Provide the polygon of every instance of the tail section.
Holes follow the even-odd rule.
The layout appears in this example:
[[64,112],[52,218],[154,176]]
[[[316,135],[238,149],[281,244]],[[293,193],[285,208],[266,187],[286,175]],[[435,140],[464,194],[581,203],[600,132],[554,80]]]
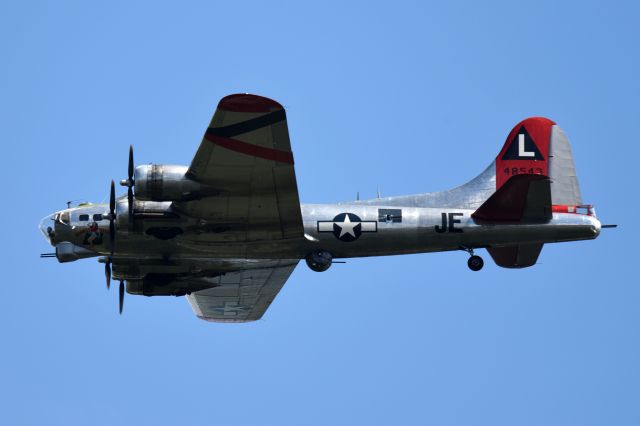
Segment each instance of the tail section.
[[[510,132],[502,149],[496,158],[496,192],[492,195],[471,215],[475,220],[493,222],[526,222],[551,220],[553,205],[581,205],[582,201],[570,144],[562,129],[553,121],[539,116],[522,120]],[[497,265],[508,268],[524,268],[535,264],[542,249],[543,244],[514,244],[505,246],[487,247],[488,251]]]
[[[446,191],[359,201],[357,203],[407,207],[427,207],[454,208],[476,210],[471,216],[479,222],[492,223],[500,222],[523,223],[546,221],[552,218],[552,212],[561,209],[574,209],[582,204],[581,196],[569,141],[562,130],[555,122],[543,117],[532,117],[519,122],[510,132],[499,154],[489,167],[474,179],[458,187]],[[508,268],[523,268],[535,264],[543,244],[512,244],[504,246],[495,246],[487,248],[497,265]]]
[[531,117],[520,122],[510,131],[502,148],[492,164],[481,174],[465,184],[447,191],[423,194],[419,196],[401,197],[413,201],[416,206],[438,206],[477,209],[505,185],[511,178],[521,175],[538,175],[548,177],[550,184],[551,204],[556,205],[582,205],[581,197],[570,144],[563,130],[554,121],[541,117]]
[[524,120],[517,124],[508,135],[504,145],[497,157],[480,175],[461,186],[445,191],[403,196],[389,197],[358,201],[361,204],[372,204],[409,207],[432,207],[477,209],[513,177],[519,175],[541,175],[549,178],[552,204],[573,206],[582,204],[571,148],[567,137],[556,123],[546,118],[532,117]]
[[513,176],[524,174],[533,174],[547,176],[551,179],[551,199],[553,204],[572,205],[578,205],[582,204],[571,148],[566,135],[556,123],[546,118],[538,117],[533,117],[524,120],[516,125],[510,132],[502,149],[496,159],[496,190],[500,189]]

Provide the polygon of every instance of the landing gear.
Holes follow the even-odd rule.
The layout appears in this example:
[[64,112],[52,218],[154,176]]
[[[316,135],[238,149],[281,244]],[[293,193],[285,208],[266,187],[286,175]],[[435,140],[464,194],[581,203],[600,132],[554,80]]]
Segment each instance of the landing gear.
[[467,263],[469,268],[473,271],[478,271],[482,269],[484,265],[484,261],[481,257],[474,254],[474,249],[462,246],[459,248],[469,253],[470,254],[470,258],[469,258]]
[[474,255],[468,259],[468,267],[473,271],[478,271],[482,269],[484,264],[483,260],[480,256]]

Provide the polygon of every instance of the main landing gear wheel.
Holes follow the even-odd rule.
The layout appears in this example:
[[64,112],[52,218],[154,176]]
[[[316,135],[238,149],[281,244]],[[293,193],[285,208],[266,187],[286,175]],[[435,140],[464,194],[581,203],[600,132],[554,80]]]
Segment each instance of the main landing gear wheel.
[[472,255],[468,260],[468,267],[473,271],[478,271],[482,269],[484,264],[483,260],[481,257],[476,255]]
[[484,265],[484,261],[481,257],[474,254],[474,249],[469,247],[463,246],[459,246],[460,250],[466,251],[470,256],[467,263],[469,268],[473,271],[478,271],[482,269]]

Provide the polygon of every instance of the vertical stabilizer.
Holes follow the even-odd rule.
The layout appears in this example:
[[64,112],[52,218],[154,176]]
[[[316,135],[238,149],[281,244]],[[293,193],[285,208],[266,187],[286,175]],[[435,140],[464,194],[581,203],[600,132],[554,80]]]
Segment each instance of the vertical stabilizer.
[[532,117],[524,120],[517,124],[510,132],[501,151],[496,158],[496,190],[501,188],[511,177],[523,174],[535,174],[549,176],[549,157],[552,129],[555,125],[554,121],[541,117]]
[[551,132],[551,140],[549,164],[549,176],[551,179],[551,193],[553,203],[557,205],[582,205],[582,200],[573,158],[571,147],[567,137],[564,132],[558,125],[553,125]]
[[548,176],[551,180],[551,198],[554,205],[580,205],[582,201],[570,144],[564,132],[555,122],[543,117],[533,117],[526,119],[519,123],[511,130],[503,147],[496,159],[496,189],[501,188],[511,177],[522,174],[538,174]]

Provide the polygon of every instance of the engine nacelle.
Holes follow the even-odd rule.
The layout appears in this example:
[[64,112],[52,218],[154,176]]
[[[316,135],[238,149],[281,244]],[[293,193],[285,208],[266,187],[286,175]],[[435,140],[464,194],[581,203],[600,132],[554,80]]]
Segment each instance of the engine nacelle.
[[206,196],[217,195],[219,192],[212,189],[212,188],[189,179],[186,175],[188,168],[187,166],[155,164],[137,166],[134,171],[135,187],[135,198],[142,201],[184,201],[196,199]]

